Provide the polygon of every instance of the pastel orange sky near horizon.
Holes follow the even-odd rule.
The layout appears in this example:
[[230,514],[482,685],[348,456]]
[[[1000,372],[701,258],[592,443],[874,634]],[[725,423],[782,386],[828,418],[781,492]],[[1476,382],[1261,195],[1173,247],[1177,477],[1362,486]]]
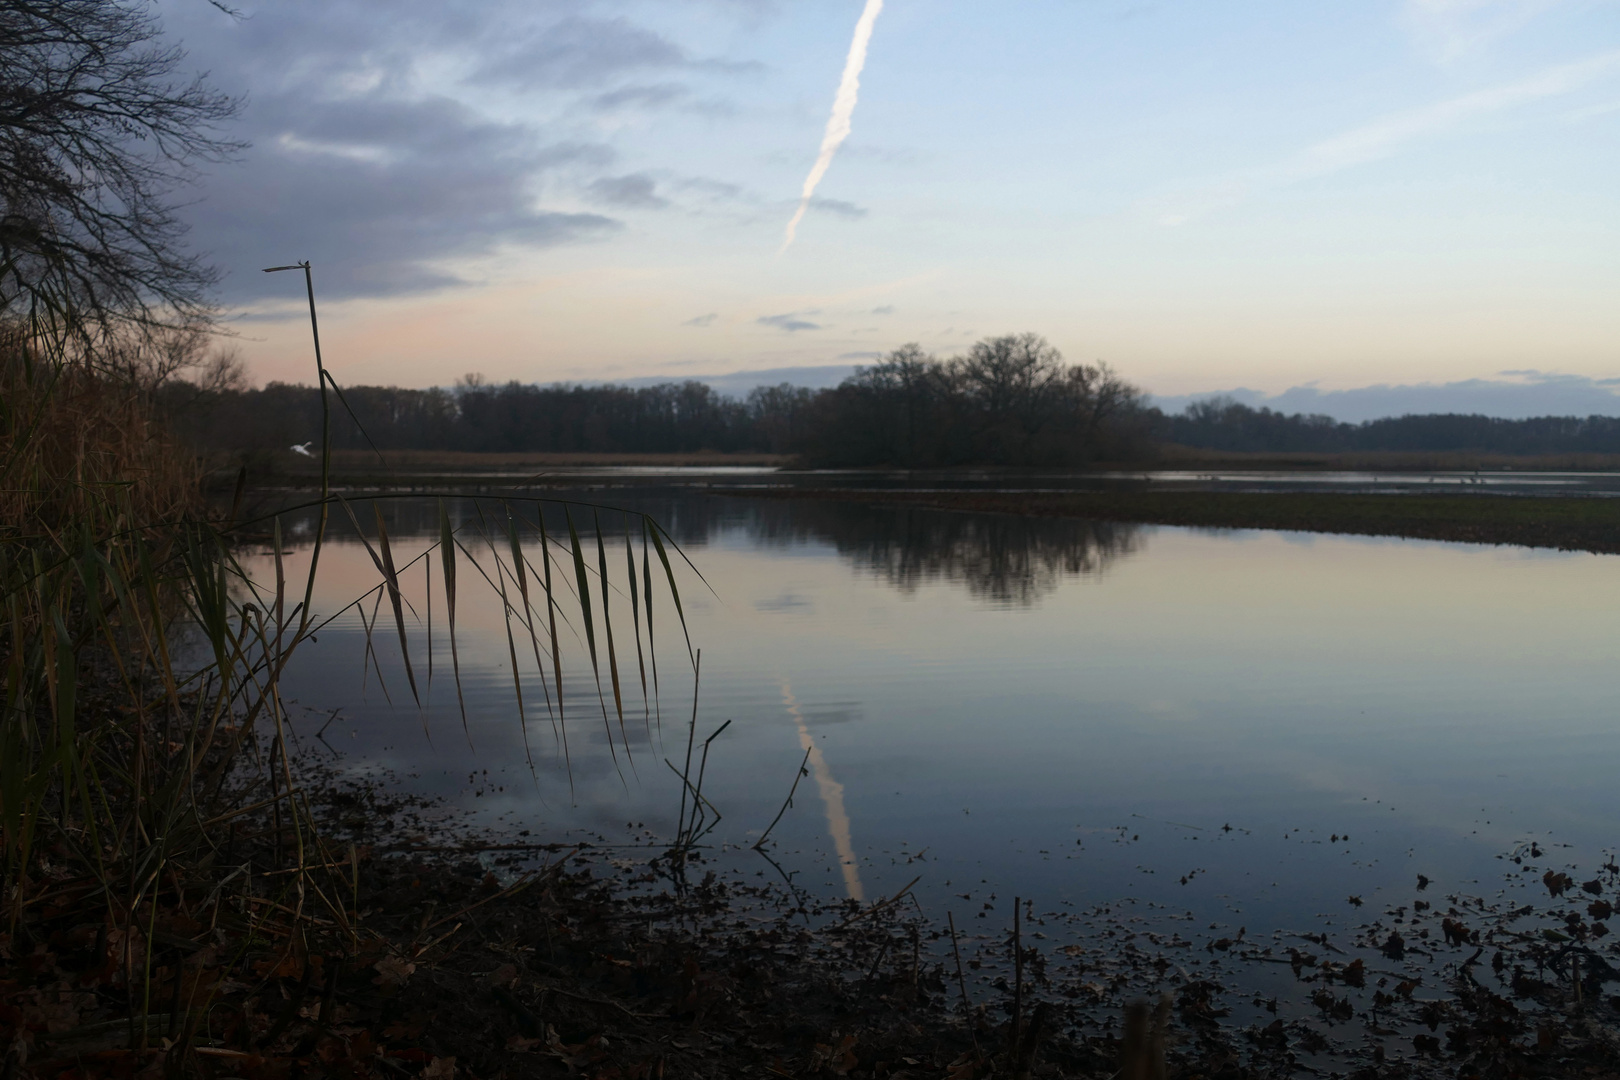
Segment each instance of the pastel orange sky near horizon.
[[[946,356],[989,334],[1037,331],[1073,360],[1104,360],[1153,393],[1449,382],[1527,369],[1601,379],[1620,377],[1620,201],[1620,0],[1373,0],[1307,5],[1268,0],[1238,7],[1180,2],[887,0],[865,52],[848,136],[826,169],[829,116],[865,2],[765,5],[619,0],[504,0],[458,19],[426,0],[408,0],[394,21],[368,19],[362,1],[288,0],[233,20],[206,6],[161,0],[167,26],[228,91],[244,94],[244,159],[201,178],[191,236],[224,270],[223,294],[255,379],[312,382],[307,329],[295,283],[266,280],[257,267],[312,260],[329,365],[348,384],[447,385],[469,371],[500,381],[617,380],[861,363],[909,341]],[[782,229],[803,206],[793,246],[782,251]]]

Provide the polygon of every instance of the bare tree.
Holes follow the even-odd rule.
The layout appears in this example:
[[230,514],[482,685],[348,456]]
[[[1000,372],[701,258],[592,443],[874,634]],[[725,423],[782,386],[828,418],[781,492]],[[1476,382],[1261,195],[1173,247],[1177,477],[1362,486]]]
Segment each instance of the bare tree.
[[1004,451],[1016,455],[1025,451],[1032,440],[1058,416],[1067,371],[1060,352],[1038,334],[1028,333],[983,339],[973,345],[965,356],[953,361],[953,369],[968,399],[974,403],[986,433],[1008,443]]
[[176,214],[177,191],[193,180],[198,165],[228,158],[242,146],[219,135],[220,126],[238,112],[239,102],[210,88],[202,76],[182,76],[183,50],[161,41],[161,27],[145,3],[134,0],[0,0],[0,321],[25,324],[36,343],[93,349],[130,332],[209,324],[215,271],[183,246],[185,227]]
[[908,464],[918,458],[919,440],[923,428],[949,394],[946,374],[940,362],[915,343],[908,343],[893,350],[877,364],[861,370],[855,378],[856,383],[901,403],[900,430],[890,433],[890,439],[898,441],[899,460]]

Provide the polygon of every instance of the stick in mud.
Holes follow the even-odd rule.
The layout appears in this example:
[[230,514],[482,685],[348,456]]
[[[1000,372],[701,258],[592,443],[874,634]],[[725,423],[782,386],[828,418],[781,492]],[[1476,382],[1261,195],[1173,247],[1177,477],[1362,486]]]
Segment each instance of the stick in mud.
[[1015,975],[1013,991],[1012,1020],[1010,1028],[1010,1048],[1015,1054],[1022,1045],[1023,1023],[1022,997],[1023,983],[1023,958],[1021,944],[1021,898],[1015,896],[1014,903],[1012,939]]
[[978,1047],[975,1028],[973,1023],[971,1010],[965,984],[957,932],[954,922],[954,916],[953,912],[947,912],[948,924],[951,937],[958,981],[964,1009],[964,1020],[967,1024],[976,1055],[978,1054]]

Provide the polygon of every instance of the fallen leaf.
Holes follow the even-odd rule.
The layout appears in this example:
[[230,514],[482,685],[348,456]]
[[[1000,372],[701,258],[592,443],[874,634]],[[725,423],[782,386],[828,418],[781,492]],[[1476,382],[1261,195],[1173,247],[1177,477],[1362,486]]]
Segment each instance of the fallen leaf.
[[416,965],[412,962],[402,960],[393,956],[388,956],[376,962],[373,966],[378,973],[378,977],[372,980],[374,984],[385,988],[396,989],[404,984],[416,969]]

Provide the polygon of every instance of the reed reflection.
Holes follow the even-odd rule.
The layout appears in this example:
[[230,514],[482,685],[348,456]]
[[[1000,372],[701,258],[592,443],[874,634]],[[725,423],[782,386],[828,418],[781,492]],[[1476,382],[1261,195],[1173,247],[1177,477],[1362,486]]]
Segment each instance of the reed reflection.
[[[651,514],[683,549],[700,549],[730,532],[740,532],[756,545],[768,547],[813,543],[831,544],[840,556],[906,594],[934,581],[960,585],[978,599],[1001,605],[1030,606],[1055,590],[1065,578],[1105,573],[1110,565],[1143,549],[1146,535],[1141,526],[1113,522],[940,511],[908,507],[775,498],[748,499],[683,492],[547,493],[553,497],[597,499],[609,494],[626,510]],[[438,527],[436,498],[390,500],[383,513],[394,536],[431,536]],[[504,521],[506,509],[501,498],[446,499],[448,512],[456,524],[481,517],[492,522]],[[623,536],[621,515],[604,511],[599,517],[607,537]],[[560,509],[548,505],[544,514],[553,535],[567,535]],[[512,501],[513,513],[532,521],[537,510],[531,501]],[[342,515],[334,515],[329,526],[335,540],[350,532]],[[301,511],[283,522],[289,535],[298,536]],[[588,512],[575,517],[582,535],[596,518]]]

